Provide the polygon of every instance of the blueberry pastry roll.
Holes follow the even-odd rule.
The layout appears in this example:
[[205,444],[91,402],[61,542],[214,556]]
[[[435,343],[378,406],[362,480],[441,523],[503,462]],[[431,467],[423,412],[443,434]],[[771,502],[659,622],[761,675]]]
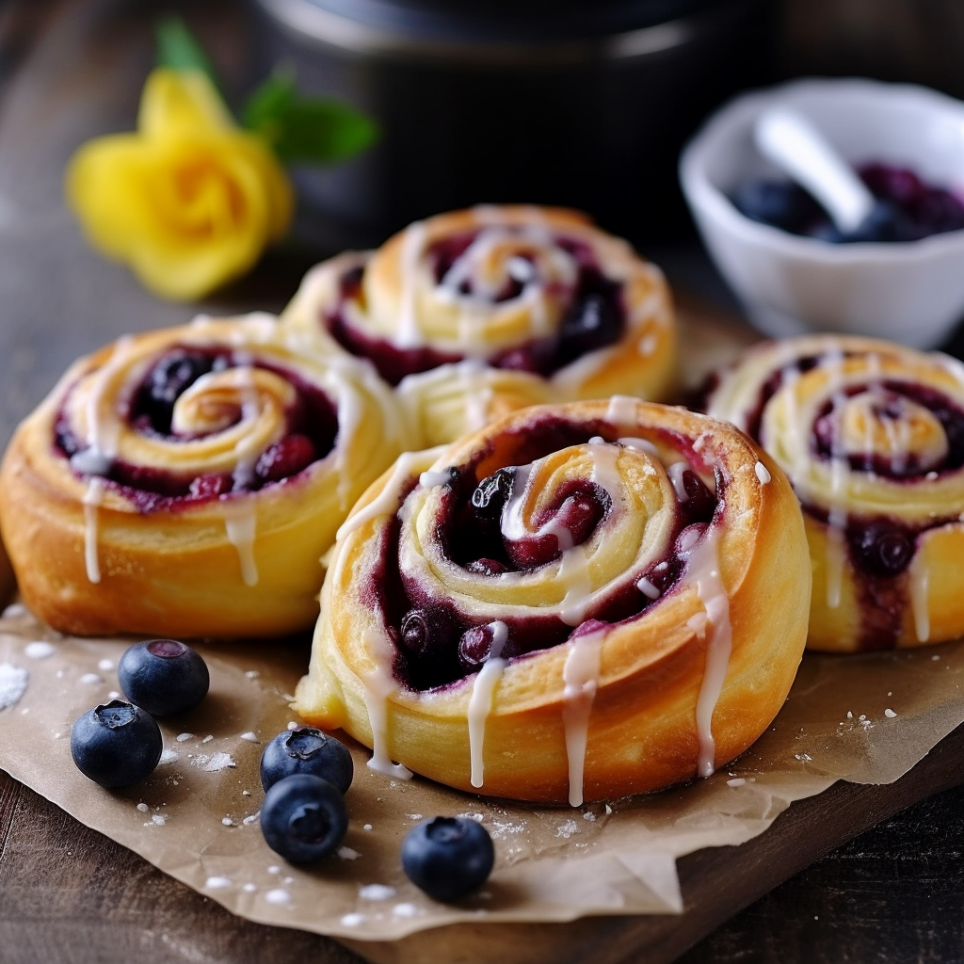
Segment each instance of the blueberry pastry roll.
[[343,729],[373,749],[372,767],[398,776],[412,771],[465,791],[516,799],[570,805],[660,788],[710,773],[748,748],[773,719],[788,693],[803,651],[810,589],[809,562],[800,508],[782,471],[733,426],[680,409],[618,396],[610,400],[537,406],[514,412],[446,448],[404,456],[364,494],[339,533],[323,591],[309,672],[298,686],[295,707],[308,721]]
[[128,336],[75,363],[38,408],[17,429],[0,468],[0,524],[23,597],[36,614],[58,630],[80,634],[140,633],[170,636],[275,636],[310,627],[317,616],[317,596],[323,576],[321,557],[331,547],[337,527],[360,494],[409,443],[407,424],[397,416],[388,388],[369,369],[346,358],[319,360],[281,331],[275,317],[254,315],[239,319],[201,320],[191,325]]
[[[373,252],[343,254],[312,269],[282,316],[283,323],[314,333],[323,350],[343,350],[369,359],[415,413],[426,446],[450,441],[521,404],[596,398],[622,393],[658,401],[665,396],[673,380],[676,331],[669,290],[659,269],[644,260],[624,241],[607,234],[576,212],[530,206],[482,206],[414,222]],[[447,404],[437,406],[439,393]]]
[[732,421],[757,439],[787,473],[803,507],[814,576],[809,646],[816,650],[853,651],[910,647],[964,636],[964,366],[945,355],[920,352],[879,340],[821,335],[758,345],[735,367],[720,374],[706,404],[710,414]]

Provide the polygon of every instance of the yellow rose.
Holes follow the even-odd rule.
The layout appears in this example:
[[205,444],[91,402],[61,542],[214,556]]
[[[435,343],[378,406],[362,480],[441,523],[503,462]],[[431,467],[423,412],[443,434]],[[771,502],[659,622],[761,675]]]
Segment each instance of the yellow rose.
[[137,133],[108,136],[91,141],[79,149],[68,164],[65,181],[66,200],[80,220],[89,242],[106,256],[128,264],[147,288],[166,298],[190,301],[247,272],[256,262],[267,245],[283,236],[291,221],[294,195],[283,167],[262,139],[236,126],[214,86],[203,72],[159,68],[148,77],[141,99]]

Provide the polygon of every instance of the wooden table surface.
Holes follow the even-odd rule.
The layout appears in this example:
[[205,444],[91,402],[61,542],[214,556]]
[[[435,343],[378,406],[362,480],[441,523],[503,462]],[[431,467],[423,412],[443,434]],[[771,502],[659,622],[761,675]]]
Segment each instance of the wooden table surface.
[[[290,251],[271,257],[250,278],[208,302],[187,307],[159,302],[144,292],[124,270],[101,261],[86,248],[61,199],[61,174],[72,149],[94,134],[130,127],[152,50],[151,20],[179,5],[138,0],[7,0],[0,9],[0,440],[4,445],[17,421],[33,408],[73,359],[131,330],[183,323],[196,309],[217,313],[281,307],[316,253]],[[958,962],[964,959],[964,733],[956,732],[922,763],[918,773],[885,791],[837,785],[821,805],[829,815],[787,864],[771,859],[781,841],[783,818],[749,850],[755,903],[724,921],[736,909],[709,898],[690,935],[667,926],[662,960],[677,959],[682,964],[833,964],[840,962]],[[357,952],[323,937],[242,921],[94,831],[89,830],[22,785],[0,773],[0,963],[110,964],[148,959],[154,964],[264,964],[361,962]],[[180,5],[191,25],[212,51],[229,83],[241,83],[247,37],[237,3],[210,0]],[[617,936],[593,952],[599,922],[543,929],[541,939],[564,961],[634,961],[633,922],[622,921],[612,930]],[[664,263],[672,283],[688,284],[693,277],[714,278],[689,248]],[[728,857],[726,850],[682,860],[684,897],[699,872],[711,864],[725,880]],[[856,838],[824,854],[841,836],[844,824]],[[638,925],[658,932],[661,922],[643,921]],[[790,809],[807,816],[807,800]]]

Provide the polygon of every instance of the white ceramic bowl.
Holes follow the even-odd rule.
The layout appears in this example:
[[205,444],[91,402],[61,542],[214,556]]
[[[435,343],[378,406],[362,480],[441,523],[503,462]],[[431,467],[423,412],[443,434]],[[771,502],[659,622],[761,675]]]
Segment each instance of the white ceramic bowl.
[[927,182],[964,193],[964,103],[925,88],[856,79],[806,79],[737,97],[712,116],[685,147],[680,160],[680,182],[701,236],[718,269],[740,299],[752,323],[766,334],[776,337],[815,330],[836,331],[887,338],[917,348],[942,345],[964,316],[964,230],[904,243],[833,244],[794,235],[748,219],[730,201],[727,196],[744,177],[781,176],[758,152],[752,143],[753,122],[761,110],[778,102],[793,107],[814,122],[841,154],[853,164],[876,161],[911,169]]

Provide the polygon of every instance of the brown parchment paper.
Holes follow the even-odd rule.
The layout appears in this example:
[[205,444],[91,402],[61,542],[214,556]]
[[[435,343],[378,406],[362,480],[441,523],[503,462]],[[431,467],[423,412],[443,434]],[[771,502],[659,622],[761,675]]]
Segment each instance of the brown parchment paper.
[[[116,663],[131,639],[75,639],[53,633],[16,602],[0,616],[0,767],[77,818],[237,914],[255,921],[359,940],[393,940],[420,930],[461,921],[561,922],[586,915],[682,912],[676,858],[702,848],[739,844],[763,832],[791,802],[822,792],[839,778],[868,784],[894,782],[964,719],[964,641],[900,653],[848,657],[806,656],[788,702],[772,726],[745,756],[708,779],[657,794],[566,810],[489,801],[421,781],[393,781],[366,768],[367,750],[352,744],[357,774],[347,797],[351,824],[340,853],[309,869],[289,866],[265,845],[257,822],[262,793],[257,771],[263,744],[295,720],[289,708],[291,693],[308,660],[308,639],[259,644],[197,644],[211,669],[211,692],[199,709],[163,724],[164,755],[155,773],[135,789],[109,792],[88,781],[73,765],[69,753],[70,723],[89,708],[117,694]],[[434,903],[408,882],[400,868],[399,849],[404,834],[422,817],[471,813],[489,829],[498,853],[492,878],[476,895],[456,907]]]

